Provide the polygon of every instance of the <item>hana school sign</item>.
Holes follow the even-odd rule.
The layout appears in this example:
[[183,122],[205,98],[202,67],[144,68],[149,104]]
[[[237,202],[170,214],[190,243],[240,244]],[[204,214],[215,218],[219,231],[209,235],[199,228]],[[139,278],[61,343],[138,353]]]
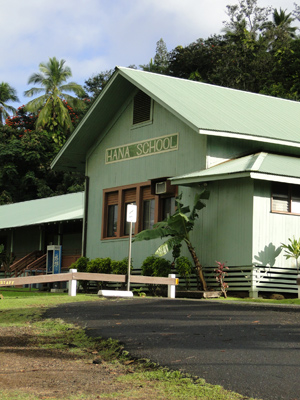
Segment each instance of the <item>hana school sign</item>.
[[108,164],[121,161],[162,153],[172,151],[178,150],[179,133],[175,134],[167,135],[155,138],[137,142],[121,146],[106,149],[105,159],[105,163]]

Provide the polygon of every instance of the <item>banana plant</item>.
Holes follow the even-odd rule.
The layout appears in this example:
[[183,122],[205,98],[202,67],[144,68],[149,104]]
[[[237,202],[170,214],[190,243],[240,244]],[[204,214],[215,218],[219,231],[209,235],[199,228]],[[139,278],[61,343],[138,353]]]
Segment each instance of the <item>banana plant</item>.
[[298,240],[293,237],[293,239],[289,238],[288,241],[289,239],[290,244],[285,244],[281,243],[281,247],[284,249],[286,254],[284,254],[286,258],[286,259],[293,258],[294,258],[296,262],[297,274],[299,273],[299,266],[298,259],[300,256],[300,239]]
[[[156,223],[153,228],[142,231],[136,235],[133,241],[151,240],[161,238],[168,238],[156,251],[155,254],[159,256],[163,256],[172,250],[176,246],[183,242],[185,242],[193,260],[195,269],[198,279],[202,286],[203,290],[207,290],[207,285],[203,273],[202,267],[190,239],[190,233],[193,229],[195,225],[195,221],[199,216],[198,212],[207,205],[202,201],[209,199],[209,192],[205,189],[195,196],[194,204],[192,209],[188,206],[184,206],[181,201],[182,197],[182,192],[176,199],[176,209],[175,213],[163,221]],[[200,289],[199,284],[198,285],[198,289]]]

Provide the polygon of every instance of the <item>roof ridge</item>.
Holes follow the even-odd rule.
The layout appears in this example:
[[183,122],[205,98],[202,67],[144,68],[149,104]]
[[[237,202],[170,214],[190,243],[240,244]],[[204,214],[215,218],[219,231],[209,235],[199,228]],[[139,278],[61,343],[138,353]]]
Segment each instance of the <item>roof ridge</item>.
[[163,74],[162,74],[155,72],[141,70],[128,67],[116,66],[115,68],[117,72],[122,72],[122,70],[126,70],[133,71],[133,72],[146,74],[159,76],[164,78],[168,78],[176,80],[189,82],[192,84],[196,84],[208,86],[218,88],[235,92],[244,93],[247,95],[253,95],[259,97],[264,97],[278,100],[283,101],[294,103],[297,101],[289,99],[274,96],[261,93],[258,93],[240,89],[233,88],[216,84],[203,82],[199,81],[195,81],[190,79],[177,77],[178,76],[174,76]]
[[247,170],[254,171],[259,171],[260,168],[265,158],[265,157],[269,154],[265,152],[261,152],[259,153],[253,154],[253,156],[249,164],[249,166],[247,169]]

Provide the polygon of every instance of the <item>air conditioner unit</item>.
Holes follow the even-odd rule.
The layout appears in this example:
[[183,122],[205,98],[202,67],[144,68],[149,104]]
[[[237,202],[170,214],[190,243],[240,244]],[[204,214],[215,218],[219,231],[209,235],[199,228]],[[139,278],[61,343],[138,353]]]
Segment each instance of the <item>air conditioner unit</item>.
[[167,182],[165,181],[161,182],[157,182],[155,186],[155,194],[157,194],[158,195],[167,193]]

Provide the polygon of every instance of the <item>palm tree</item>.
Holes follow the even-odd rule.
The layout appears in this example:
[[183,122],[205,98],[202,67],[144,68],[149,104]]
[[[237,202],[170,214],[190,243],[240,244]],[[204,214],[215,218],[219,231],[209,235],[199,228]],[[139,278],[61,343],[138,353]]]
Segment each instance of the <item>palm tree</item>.
[[189,206],[184,206],[181,202],[182,194],[176,198],[176,212],[165,220],[154,225],[153,229],[149,229],[142,231],[136,235],[133,241],[152,240],[150,239],[168,238],[156,251],[155,254],[159,256],[163,256],[183,242],[186,244],[194,263],[195,271],[199,282],[201,283],[203,290],[207,290],[207,285],[203,273],[202,267],[190,239],[190,233],[193,229],[195,225],[195,220],[199,217],[198,212],[206,206],[202,200],[207,200],[209,197],[209,191],[204,190],[197,194],[196,194],[192,211]]
[[3,123],[8,116],[9,116],[9,112],[14,114],[16,113],[16,109],[10,105],[6,104],[6,102],[11,101],[19,101],[19,100],[16,94],[16,90],[9,85],[9,84],[5,82],[1,82],[0,85],[0,125],[3,125]]
[[273,14],[273,26],[281,30],[287,34],[292,38],[295,38],[295,33],[297,29],[297,27],[292,27],[291,24],[295,19],[291,16],[293,14],[291,13],[286,14],[286,9],[285,11],[280,8],[279,12],[275,7]]
[[272,21],[268,21],[264,23],[262,27],[265,31],[265,35],[269,42],[269,48],[274,50],[283,46],[286,46],[291,43],[291,39],[296,38],[296,33],[297,27],[291,25],[295,18],[292,17],[292,13],[288,13],[280,8],[279,12],[275,7],[272,16]]
[[34,87],[24,92],[25,96],[31,97],[37,94],[43,94],[27,103],[25,107],[26,111],[38,113],[38,117],[36,123],[36,128],[46,128],[54,131],[61,129],[64,135],[68,131],[73,131],[73,126],[65,101],[69,105],[74,108],[81,106],[83,101],[77,97],[73,97],[65,92],[73,93],[82,98],[85,94],[84,89],[78,84],[74,82],[65,83],[72,75],[71,69],[64,65],[66,60],[57,60],[54,56],[46,63],[40,63],[39,68],[40,72],[32,74],[29,78],[28,84],[37,84],[42,87]]

